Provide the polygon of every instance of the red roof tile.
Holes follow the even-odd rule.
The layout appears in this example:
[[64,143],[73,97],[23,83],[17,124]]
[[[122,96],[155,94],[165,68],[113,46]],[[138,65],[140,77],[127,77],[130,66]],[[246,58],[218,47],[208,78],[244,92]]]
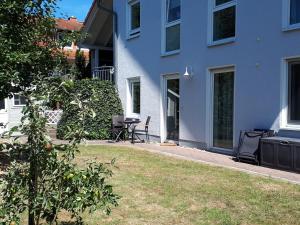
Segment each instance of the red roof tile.
[[55,19],[56,21],[56,28],[60,30],[79,31],[80,31],[83,26],[83,23],[78,21],[77,18],[73,17],[71,17],[67,20],[63,19]]

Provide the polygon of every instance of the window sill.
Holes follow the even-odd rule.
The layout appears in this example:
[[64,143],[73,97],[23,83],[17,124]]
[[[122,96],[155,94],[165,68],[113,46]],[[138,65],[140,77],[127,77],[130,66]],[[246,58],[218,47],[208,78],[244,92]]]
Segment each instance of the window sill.
[[139,37],[140,35],[140,33],[138,33],[136,34],[131,35],[129,34],[127,35],[127,39],[128,41]]
[[163,52],[161,55],[161,57],[166,57],[175,55],[180,54],[180,50],[175,50],[173,51],[167,52]]
[[282,31],[285,32],[293,31],[296,30],[300,30],[300,23],[297,24],[289,25],[285,27],[283,27]]
[[208,47],[211,47],[223,45],[232,43],[236,41],[236,38],[234,37],[232,38],[222,39],[222,40],[210,42],[208,43]]
[[300,125],[287,125],[279,128],[281,129],[279,130],[293,131],[300,131]]

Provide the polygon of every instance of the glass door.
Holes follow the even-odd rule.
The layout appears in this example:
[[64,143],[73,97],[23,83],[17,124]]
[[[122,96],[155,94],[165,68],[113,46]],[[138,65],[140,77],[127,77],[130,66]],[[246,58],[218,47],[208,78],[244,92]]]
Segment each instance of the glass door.
[[179,79],[167,79],[167,113],[166,117],[167,139],[169,140],[178,141],[179,139],[179,106],[180,96],[179,83]]
[[213,147],[228,149],[233,149],[233,123],[234,101],[234,72],[223,72],[221,73],[214,73],[214,85],[213,108]]

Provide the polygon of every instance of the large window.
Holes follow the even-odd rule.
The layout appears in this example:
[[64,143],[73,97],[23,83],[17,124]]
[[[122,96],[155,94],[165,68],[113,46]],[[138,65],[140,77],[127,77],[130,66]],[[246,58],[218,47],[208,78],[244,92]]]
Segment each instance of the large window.
[[129,0],[128,3],[128,11],[127,9],[128,15],[128,37],[134,37],[140,34],[140,1],[138,0]]
[[209,43],[212,44],[220,42],[224,42],[231,41],[235,38],[236,32],[236,0],[209,0],[211,4],[210,34],[210,38]]
[[25,97],[21,95],[15,94],[14,97],[14,105],[17,106],[22,106],[26,105],[26,99]]
[[164,4],[164,8],[163,25],[164,23],[163,32],[164,37],[163,40],[164,40],[163,47],[163,54],[178,52],[180,49],[180,34],[181,12],[181,0],[163,0]]
[[129,107],[130,109],[129,113],[132,114],[140,114],[141,109],[140,102],[140,80],[138,79],[132,79],[134,80],[129,80],[129,84],[130,98],[130,103]]
[[300,124],[300,60],[298,61],[293,61],[289,62],[288,67],[288,122],[292,124]]

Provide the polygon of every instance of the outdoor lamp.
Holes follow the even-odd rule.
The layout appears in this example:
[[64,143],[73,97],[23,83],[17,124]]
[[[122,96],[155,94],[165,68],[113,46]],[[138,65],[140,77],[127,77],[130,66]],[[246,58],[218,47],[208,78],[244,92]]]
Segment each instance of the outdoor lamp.
[[192,67],[190,67],[186,66],[186,70],[183,76],[185,79],[191,79],[193,75],[193,72]]

